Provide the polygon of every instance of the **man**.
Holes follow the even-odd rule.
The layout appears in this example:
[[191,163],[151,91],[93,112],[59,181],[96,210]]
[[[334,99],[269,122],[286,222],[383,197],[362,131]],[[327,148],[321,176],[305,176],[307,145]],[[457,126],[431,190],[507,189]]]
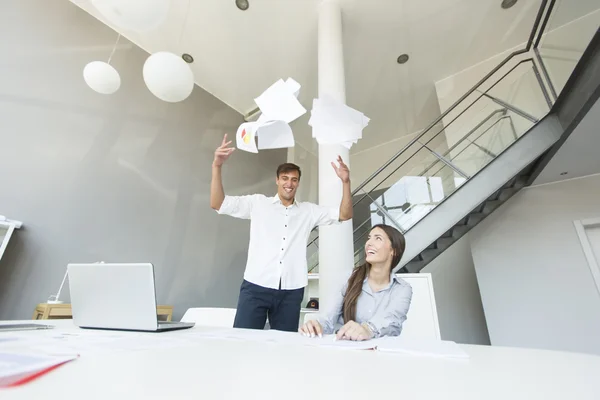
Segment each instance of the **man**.
[[222,166],[235,149],[227,146],[231,144],[225,135],[221,144],[216,150],[212,167],[211,196],[211,207],[221,214],[229,215],[233,217],[251,220],[250,239],[247,262],[243,282],[241,286],[234,326],[238,328],[263,329],[268,315],[271,328],[286,331],[297,332],[298,328],[301,304],[308,280],[307,273],[306,248],[310,232],[315,226],[332,224],[351,219],[353,212],[350,186],[349,169],[339,156],[337,160],[339,167],[332,162],[334,170],[343,183],[343,196],[339,209],[323,207],[312,203],[296,201],[295,196],[300,181],[301,173],[300,168],[294,164],[286,163],[279,166],[276,175],[277,193],[273,198],[259,194],[240,196],[226,196],[223,189],[221,171]]

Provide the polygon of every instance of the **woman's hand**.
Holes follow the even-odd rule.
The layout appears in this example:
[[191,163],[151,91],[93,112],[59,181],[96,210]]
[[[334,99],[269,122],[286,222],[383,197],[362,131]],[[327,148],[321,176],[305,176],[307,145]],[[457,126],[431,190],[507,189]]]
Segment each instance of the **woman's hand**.
[[299,328],[299,332],[304,336],[313,337],[319,336],[317,337],[322,337],[322,328],[319,322],[315,320],[308,320],[303,326]]
[[373,335],[372,332],[362,325],[361,325],[354,321],[349,321],[337,332],[336,337],[337,340],[343,340],[362,341],[371,339]]

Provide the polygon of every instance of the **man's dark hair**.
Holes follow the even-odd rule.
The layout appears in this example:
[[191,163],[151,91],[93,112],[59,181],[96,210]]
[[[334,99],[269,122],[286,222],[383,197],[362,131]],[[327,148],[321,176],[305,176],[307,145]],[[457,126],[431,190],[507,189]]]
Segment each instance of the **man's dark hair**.
[[300,167],[292,163],[285,163],[278,166],[276,174],[277,178],[279,178],[280,174],[295,171],[299,172],[298,173],[299,180],[301,176],[301,172]]

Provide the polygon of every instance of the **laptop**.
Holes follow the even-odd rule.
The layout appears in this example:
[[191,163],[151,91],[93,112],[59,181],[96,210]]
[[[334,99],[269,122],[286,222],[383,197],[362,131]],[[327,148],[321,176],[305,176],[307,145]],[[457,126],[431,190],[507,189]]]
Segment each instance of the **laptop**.
[[6,324],[2,323],[0,326],[0,332],[7,331],[14,331],[31,330],[52,329],[55,327],[52,325],[41,324],[31,323],[12,323]]
[[72,263],[67,265],[73,321],[75,325],[81,328],[153,332],[161,332],[194,327],[195,323],[177,322],[166,322],[158,321],[155,291],[154,268],[151,263]]

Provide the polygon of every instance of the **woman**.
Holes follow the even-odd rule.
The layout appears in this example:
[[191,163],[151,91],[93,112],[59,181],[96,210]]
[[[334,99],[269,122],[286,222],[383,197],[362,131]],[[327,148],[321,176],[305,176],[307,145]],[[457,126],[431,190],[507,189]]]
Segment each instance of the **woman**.
[[398,264],[405,250],[405,238],[397,229],[380,223],[371,229],[365,247],[366,263],[354,269],[349,279],[334,301],[330,310],[317,320],[310,320],[299,329],[300,334],[312,337],[335,333],[337,339],[342,339],[358,341],[385,336],[399,336],[412,299],[412,288],[408,283],[392,274],[392,268]]

